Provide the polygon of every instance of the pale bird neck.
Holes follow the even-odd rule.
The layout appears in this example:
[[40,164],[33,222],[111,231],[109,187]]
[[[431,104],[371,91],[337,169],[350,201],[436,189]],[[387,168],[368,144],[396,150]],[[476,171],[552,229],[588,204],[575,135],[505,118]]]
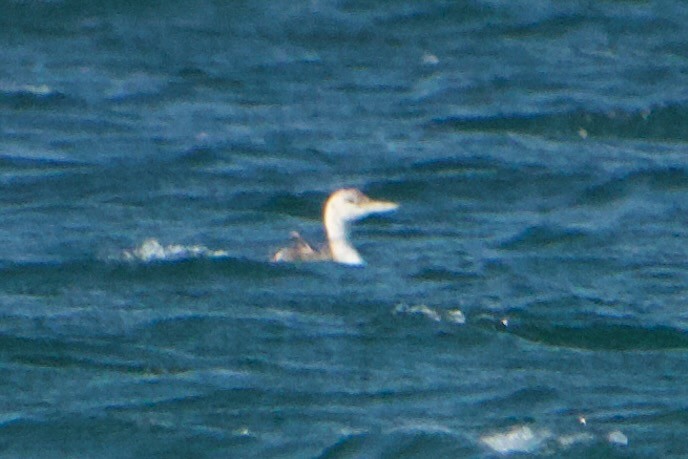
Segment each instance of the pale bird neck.
[[365,263],[361,256],[353,246],[349,240],[350,228],[348,223],[340,216],[326,208],[324,221],[330,250],[334,261],[341,263],[353,265],[361,265]]

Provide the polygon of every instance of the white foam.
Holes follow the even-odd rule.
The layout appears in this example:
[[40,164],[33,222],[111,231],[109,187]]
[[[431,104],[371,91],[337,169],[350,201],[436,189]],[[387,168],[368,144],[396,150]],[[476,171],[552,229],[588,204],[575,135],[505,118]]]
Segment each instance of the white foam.
[[421,60],[423,64],[427,65],[434,66],[438,65],[440,62],[439,58],[434,54],[427,52],[425,53],[424,53]]
[[464,314],[461,310],[457,309],[455,309],[447,311],[446,317],[448,321],[457,324],[461,325],[466,323],[466,318]]
[[[556,435],[546,428],[540,429],[535,429],[525,425],[520,425],[503,432],[490,433],[481,437],[480,441],[494,451],[501,454],[524,453],[530,453],[546,451],[552,452],[557,443],[560,449],[568,449],[575,445],[589,443],[605,438],[609,443],[622,446],[627,446],[629,441],[626,435],[619,430],[610,431],[605,437],[601,432],[594,433],[587,430],[561,435]],[[581,417],[579,421],[582,425],[585,418]]]
[[619,430],[615,430],[615,431],[610,432],[607,436],[608,441],[611,443],[626,446],[628,445],[628,437]]
[[567,448],[579,443],[587,443],[591,442],[596,438],[590,433],[586,432],[582,432],[569,435],[564,435],[560,436],[557,440],[562,447]]
[[522,452],[529,453],[536,450],[553,435],[547,430],[533,431],[529,426],[516,426],[508,431],[485,436],[481,437],[481,441],[496,452],[504,454],[516,452]]
[[4,84],[0,82],[0,91],[4,92],[17,93],[27,93],[32,94],[38,96],[45,96],[49,95],[53,93],[53,89],[48,86],[44,84],[39,85],[23,84],[25,85],[11,84]]
[[436,322],[440,322],[444,321],[455,324],[462,325],[466,323],[466,318],[463,312],[458,309],[449,310],[444,313],[444,317],[440,312],[424,304],[414,305],[409,305],[403,303],[397,304],[393,310],[393,314],[400,315],[421,316]]
[[254,435],[248,427],[243,426],[233,430],[232,433],[233,434],[240,437],[253,437]]
[[198,245],[187,246],[174,244],[165,246],[160,243],[157,239],[149,238],[144,241],[141,245],[133,249],[123,251],[122,255],[125,260],[130,261],[141,261],[146,262],[168,260],[180,260],[194,258],[210,258],[225,257],[229,255],[225,250],[211,250],[204,246]]
[[394,314],[415,315],[420,315],[437,322],[441,322],[441,317],[439,313],[433,309],[429,308],[427,305],[421,304],[422,305],[409,306],[405,304],[398,304],[394,310]]

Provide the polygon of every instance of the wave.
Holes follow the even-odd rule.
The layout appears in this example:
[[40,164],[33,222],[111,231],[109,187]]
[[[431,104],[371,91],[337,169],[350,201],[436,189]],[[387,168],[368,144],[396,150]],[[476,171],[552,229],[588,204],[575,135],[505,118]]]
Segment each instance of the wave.
[[537,324],[511,320],[508,328],[508,332],[527,340],[551,346],[590,350],[621,351],[647,351],[688,349],[688,334],[685,330],[659,325],[651,325],[645,326],[620,323],[597,323],[579,326],[556,324]]
[[122,254],[123,259],[129,261],[140,261],[145,263],[153,261],[171,261],[188,259],[193,258],[219,258],[228,256],[228,252],[221,250],[213,250],[201,245],[186,246],[177,244],[163,246],[157,239],[151,238],[146,240],[139,246],[133,249],[123,251]]
[[530,249],[563,245],[570,245],[583,243],[589,239],[589,235],[584,231],[577,229],[546,225],[536,225],[527,228],[503,243],[501,243],[500,248],[510,250],[519,250]]
[[15,110],[35,109],[46,108],[44,109],[61,107],[79,102],[78,100],[70,97],[66,94],[50,87],[46,85],[14,85],[0,84],[0,105]]
[[426,457],[429,451],[435,457],[464,457],[476,453],[477,449],[468,439],[453,433],[451,429],[421,426],[413,428],[402,428],[387,432],[370,432],[352,433],[344,436],[326,448],[316,457],[322,459],[330,459],[356,457]]
[[127,102],[136,102],[157,101],[161,98],[171,94],[173,87],[166,77],[142,72],[136,72],[120,79],[114,79],[111,84],[111,88],[104,94],[109,101],[122,103]]
[[547,428],[540,428],[528,425],[516,425],[504,431],[499,431],[484,435],[480,439],[481,443],[485,445],[495,452],[503,455],[518,453],[531,454],[536,453],[550,453],[554,451],[564,452],[574,448],[584,448],[585,453],[579,456],[598,455],[589,453],[600,450],[605,451],[609,454],[608,447],[624,447],[628,445],[628,437],[619,430],[607,432],[583,430],[572,433],[566,433],[559,435]]
[[665,192],[680,191],[688,191],[688,169],[674,167],[658,168],[634,171],[628,174],[618,177],[614,177],[599,184],[593,185],[584,190],[578,198],[576,205],[603,205],[623,199],[634,194],[649,191]]
[[67,287],[87,283],[90,288],[112,289],[120,282],[162,282],[166,283],[194,279],[199,282],[220,278],[251,279],[255,281],[268,280],[283,277],[317,275],[290,265],[280,265],[268,262],[227,256],[211,257],[195,255],[190,251],[188,257],[180,257],[172,250],[169,258],[152,258],[145,261],[136,259],[127,260],[121,255],[104,259],[93,258],[51,262],[0,262],[0,286],[6,293],[30,291],[34,294],[52,294],[62,291]]
[[548,429],[543,429],[534,431],[528,426],[517,426],[507,431],[495,433],[481,437],[481,441],[494,451],[501,454],[518,453],[532,453],[542,447],[542,445],[552,437],[552,433]]
[[[209,455],[221,457],[237,457],[234,453],[238,448],[245,447],[250,433],[241,428],[230,432],[207,425],[192,423],[181,431],[173,424],[153,415],[146,419],[116,406],[109,406],[106,411],[92,409],[77,413],[55,413],[47,409],[34,415],[26,415],[3,426],[3,434],[16,440],[3,445],[3,452],[9,457],[39,457],[50,458],[83,456],[85,450],[87,456],[112,457],[115,450],[117,457],[148,457],[178,455],[182,457],[205,457]],[[156,438],[161,441],[150,441],[151,430],[155,431]],[[238,457],[251,457],[248,451],[243,451]],[[252,440],[249,445],[256,444]]]
[[192,360],[180,353],[166,349],[123,343],[117,345],[117,356],[113,355],[113,345],[86,338],[70,338],[28,337],[4,334],[0,333],[0,344],[11,362],[31,366],[47,368],[74,368],[116,372],[122,374],[134,374],[143,375],[179,373],[187,371],[194,366]]
[[545,113],[502,114],[490,116],[464,117],[451,116],[432,120],[429,128],[464,131],[493,132],[511,132],[534,135],[541,135],[559,137],[577,137],[585,139],[590,137],[607,138],[622,138],[688,141],[688,105],[681,103],[675,103],[643,109],[631,110],[616,109],[604,111],[590,111],[582,109],[561,112]]
[[85,165],[83,163],[65,158],[33,155],[31,156],[24,156],[0,154],[0,170],[4,172],[7,171],[24,171],[52,169],[61,170],[68,169]]
[[439,282],[437,283],[448,282],[461,282],[465,284],[471,282],[478,282],[481,278],[481,274],[473,271],[465,271],[453,270],[442,268],[434,268],[426,268],[419,270],[416,274],[412,275],[412,278],[420,281]]
[[428,306],[423,304],[411,306],[403,303],[394,306],[393,313],[395,316],[422,317],[437,323],[444,322],[460,325],[466,324],[466,318],[463,312],[459,309],[453,309],[441,312]]
[[533,425],[516,425],[504,430],[496,430],[482,435],[476,440],[469,436],[456,433],[450,428],[440,425],[417,424],[388,431],[375,431],[353,432],[344,435],[322,451],[317,457],[323,459],[332,459],[348,457],[426,457],[430,450],[435,457],[464,457],[483,456],[485,449],[497,454],[545,454],[575,452],[596,456],[601,452],[610,453],[610,449],[628,446],[628,437],[618,429],[609,432],[580,428],[572,432],[556,432],[550,428]]

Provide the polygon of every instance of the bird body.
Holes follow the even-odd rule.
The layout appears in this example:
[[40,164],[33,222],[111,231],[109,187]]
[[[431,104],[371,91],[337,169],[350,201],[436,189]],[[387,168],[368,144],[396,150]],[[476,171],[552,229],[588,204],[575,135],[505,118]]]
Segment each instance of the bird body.
[[349,188],[338,190],[331,194],[324,206],[323,220],[327,237],[327,244],[319,249],[315,249],[302,238],[298,233],[294,232],[291,235],[294,242],[292,246],[281,249],[272,257],[273,261],[280,262],[307,261],[324,261],[329,260],[348,265],[365,265],[364,260],[350,241],[351,223],[372,214],[386,213],[398,209],[398,204],[387,201],[373,200],[357,189]]

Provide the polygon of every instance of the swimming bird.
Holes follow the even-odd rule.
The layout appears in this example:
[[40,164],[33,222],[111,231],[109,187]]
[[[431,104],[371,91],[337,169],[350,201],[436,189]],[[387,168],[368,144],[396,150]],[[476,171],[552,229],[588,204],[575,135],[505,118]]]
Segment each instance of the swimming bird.
[[321,248],[315,249],[296,232],[292,232],[293,245],[279,250],[271,259],[276,262],[311,261],[324,261],[328,260],[349,265],[365,265],[364,260],[349,240],[351,223],[372,214],[377,214],[389,212],[398,208],[398,204],[387,201],[373,200],[356,188],[338,189],[332,193],[325,203],[323,215],[324,225],[327,237],[327,243]]

